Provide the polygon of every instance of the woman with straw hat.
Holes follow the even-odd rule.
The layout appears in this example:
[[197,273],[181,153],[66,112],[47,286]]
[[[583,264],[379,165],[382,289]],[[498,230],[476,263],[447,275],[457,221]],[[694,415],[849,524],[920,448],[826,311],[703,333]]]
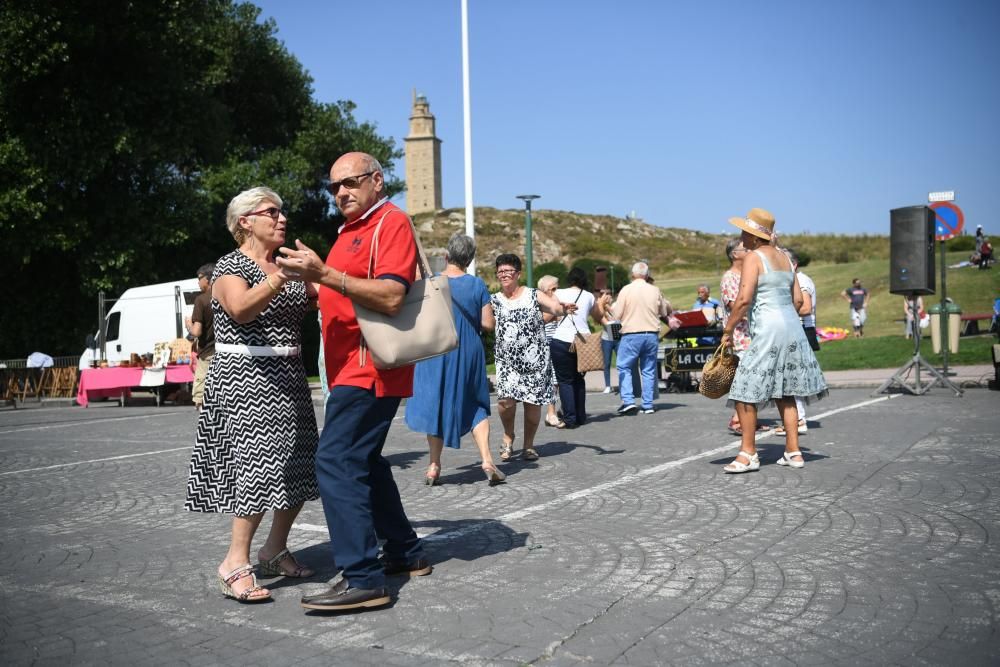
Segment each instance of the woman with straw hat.
[[787,256],[772,247],[775,221],[770,212],[755,207],[743,218],[730,218],[729,222],[742,230],[741,241],[748,252],[743,262],[739,291],[723,333],[722,344],[732,345],[734,327],[746,315],[750,324],[750,346],[742,356],[731,387],[727,404],[736,409],[741,428],[741,448],[735,459],[723,469],[728,473],[741,473],[759,470],[760,463],[755,444],[758,409],[774,402],[778,407],[787,435],[785,452],[777,464],[793,468],[804,468],[804,461],[798,445],[797,415],[795,396],[810,402],[827,394],[825,380],[800,324],[797,311],[802,302],[802,293]]

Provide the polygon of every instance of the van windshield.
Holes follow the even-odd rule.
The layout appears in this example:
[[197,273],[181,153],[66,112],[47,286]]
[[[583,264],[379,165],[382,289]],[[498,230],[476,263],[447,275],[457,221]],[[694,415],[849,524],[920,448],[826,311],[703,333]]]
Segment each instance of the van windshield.
[[107,321],[106,340],[117,340],[120,335],[121,312],[113,312],[108,316]]

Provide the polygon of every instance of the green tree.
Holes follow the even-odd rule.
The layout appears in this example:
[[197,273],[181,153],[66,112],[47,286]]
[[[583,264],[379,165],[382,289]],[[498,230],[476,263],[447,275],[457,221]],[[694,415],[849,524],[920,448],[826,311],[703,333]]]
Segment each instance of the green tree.
[[561,286],[566,286],[566,279],[569,269],[561,262],[554,260],[537,265],[533,269],[533,275],[536,276],[536,281],[545,275],[551,275],[557,278]]
[[[234,247],[224,225],[224,206],[241,190],[264,183],[285,197],[294,236],[324,251],[335,227],[324,186],[331,160],[347,150],[364,150],[378,157],[389,171],[401,153],[370,124],[353,119],[353,103],[319,104],[312,99],[311,78],[275,37],[274,21],[258,22],[259,8],[226,0],[190,2],[112,0],[44,3],[33,0],[9,0],[0,7],[0,227],[0,240],[7,252],[0,274],[6,289],[0,333],[0,357],[20,356],[35,349],[57,354],[77,351],[86,332],[94,330],[97,290],[116,295],[129,286],[192,276],[196,267]],[[401,190],[399,179],[389,178],[390,192]]]

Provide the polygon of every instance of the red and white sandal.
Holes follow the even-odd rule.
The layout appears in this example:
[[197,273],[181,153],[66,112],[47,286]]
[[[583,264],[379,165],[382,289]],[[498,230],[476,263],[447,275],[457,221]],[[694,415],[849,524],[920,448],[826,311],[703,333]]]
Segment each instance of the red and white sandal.
[[[221,591],[225,597],[234,599],[241,603],[254,603],[272,600],[269,592],[258,584],[252,566],[248,563],[234,570],[225,576],[218,575]],[[251,578],[251,587],[239,593],[234,592],[232,585],[238,581],[247,577]],[[263,591],[263,595],[255,594]]]

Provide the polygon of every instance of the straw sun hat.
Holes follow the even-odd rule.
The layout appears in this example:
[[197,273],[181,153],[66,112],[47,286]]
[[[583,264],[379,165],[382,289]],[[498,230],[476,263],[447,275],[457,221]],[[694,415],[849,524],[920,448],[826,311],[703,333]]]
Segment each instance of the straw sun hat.
[[730,218],[729,222],[735,226],[753,235],[769,241],[771,240],[774,234],[774,229],[775,221],[773,215],[769,212],[760,208],[752,208],[744,218],[736,217]]

